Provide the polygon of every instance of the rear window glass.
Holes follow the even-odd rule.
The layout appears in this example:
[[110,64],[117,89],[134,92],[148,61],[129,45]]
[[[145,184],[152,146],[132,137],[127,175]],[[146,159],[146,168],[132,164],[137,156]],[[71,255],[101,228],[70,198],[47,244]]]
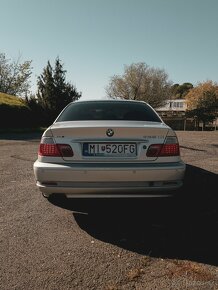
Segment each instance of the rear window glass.
[[77,102],[69,104],[60,115],[55,122],[69,121],[102,120],[122,120],[144,121],[161,122],[159,117],[154,110],[152,110],[149,106],[144,103],[137,103],[125,101],[92,101],[88,102]]

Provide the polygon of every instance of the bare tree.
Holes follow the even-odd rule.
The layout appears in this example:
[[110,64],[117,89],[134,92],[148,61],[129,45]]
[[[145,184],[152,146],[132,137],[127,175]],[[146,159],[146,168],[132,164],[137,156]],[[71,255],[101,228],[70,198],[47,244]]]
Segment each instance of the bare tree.
[[0,92],[18,96],[24,96],[28,94],[30,87],[30,77],[32,73],[31,70],[31,62],[33,61],[27,61],[21,62],[21,56],[20,56],[14,61],[6,58],[6,56],[4,53],[0,53]]
[[106,88],[106,93],[109,98],[117,98],[124,99],[141,100],[147,102],[154,107],[158,107],[164,104],[165,100],[170,98],[171,91],[171,87],[172,83],[168,79],[168,74],[162,69],[150,67],[144,63],[136,63],[129,66],[124,66],[124,73],[122,76],[116,75],[112,76],[109,84]]

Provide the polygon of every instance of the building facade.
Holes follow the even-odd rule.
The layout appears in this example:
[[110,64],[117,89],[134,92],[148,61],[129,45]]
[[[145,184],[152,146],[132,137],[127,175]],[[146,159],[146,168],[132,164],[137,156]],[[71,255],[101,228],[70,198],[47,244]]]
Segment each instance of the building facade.
[[[176,130],[203,130],[203,125],[200,121],[199,125],[196,118],[187,118],[186,116],[187,104],[185,99],[177,99],[173,100],[167,100],[164,106],[162,107],[156,108],[157,113],[160,115],[164,122]],[[217,119],[212,123],[207,124],[207,125],[205,129],[208,130],[217,130],[218,128],[218,119]]]

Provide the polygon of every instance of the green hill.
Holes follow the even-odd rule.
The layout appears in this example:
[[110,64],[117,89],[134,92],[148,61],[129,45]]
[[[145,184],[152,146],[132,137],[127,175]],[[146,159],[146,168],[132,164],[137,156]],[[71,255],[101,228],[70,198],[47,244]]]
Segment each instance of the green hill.
[[3,93],[0,93],[0,131],[6,131],[10,128],[24,128],[29,126],[31,122],[31,113],[27,105],[26,105],[24,100],[18,97]]

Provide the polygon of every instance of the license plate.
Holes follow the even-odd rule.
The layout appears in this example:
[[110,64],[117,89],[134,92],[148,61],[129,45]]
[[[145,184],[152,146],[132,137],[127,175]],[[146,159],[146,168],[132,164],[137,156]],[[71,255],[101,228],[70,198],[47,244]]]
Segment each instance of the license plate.
[[109,157],[135,157],[137,153],[137,150],[136,143],[84,143],[83,146],[83,155],[86,156],[90,156]]

